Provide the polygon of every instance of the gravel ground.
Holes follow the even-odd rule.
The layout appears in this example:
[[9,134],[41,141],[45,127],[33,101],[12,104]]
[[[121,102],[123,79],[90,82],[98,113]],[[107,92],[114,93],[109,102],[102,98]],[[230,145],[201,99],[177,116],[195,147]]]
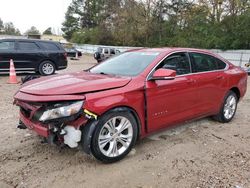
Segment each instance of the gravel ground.
[[[237,113],[233,121],[227,124],[220,124],[208,118],[185,123],[179,126],[151,136],[140,141],[137,144],[130,154],[123,160],[114,164],[104,165],[93,158],[76,149],[60,148],[41,143],[41,139],[29,130],[19,130],[15,128],[18,121],[18,108],[12,105],[14,92],[15,93],[20,85],[7,85],[8,76],[0,75],[0,124],[1,128],[0,139],[0,188],[9,187],[104,187],[135,187],[139,188],[156,187],[198,187],[202,188],[211,187],[226,187],[245,188],[250,187],[250,149],[249,145],[250,141],[250,117],[249,113],[250,101],[250,92],[248,91],[245,97],[239,104]],[[58,73],[76,71],[92,66],[95,61],[89,56],[83,56],[80,61],[70,61],[68,69]]]

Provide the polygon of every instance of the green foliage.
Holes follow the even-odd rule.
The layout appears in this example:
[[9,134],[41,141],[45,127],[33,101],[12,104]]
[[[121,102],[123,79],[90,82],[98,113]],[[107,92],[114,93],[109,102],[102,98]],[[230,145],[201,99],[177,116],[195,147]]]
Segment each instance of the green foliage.
[[34,26],[33,26],[25,32],[25,35],[40,35],[40,33],[38,29]]
[[68,8],[66,13],[65,16],[65,21],[61,24],[63,25],[62,30],[64,33],[64,37],[68,40],[70,40],[72,37],[74,32],[80,30],[81,26],[80,22],[82,18],[83,12],[82,8],[83,8],[82,0],[72,0],[72,2]]
[[52,32],[52,28],[50,27],[46,29],[43,33],[45,35],[52,35],[53,33]]
[[20,31],[16,28],[15,27],[13,23],[11,22],[4,23],[1,19],[0,17],[0,34],[11,35],[20,35]]
[[70,5],[66,14],[63,30],[67,39],[77,43],[85,43],[109,45],[140,46],[154,47],[167,46],[176,46],[202,48],[240,49],[241,48],[250,49],[250,0],[199,0],[195,1],[191,0],[174,0],[170,1],[162,0],[125,0],[121,1],[115,0],[72,0],[72,4]]
[[4,27],[3,22],[0,17],[0,34],[4,31]]

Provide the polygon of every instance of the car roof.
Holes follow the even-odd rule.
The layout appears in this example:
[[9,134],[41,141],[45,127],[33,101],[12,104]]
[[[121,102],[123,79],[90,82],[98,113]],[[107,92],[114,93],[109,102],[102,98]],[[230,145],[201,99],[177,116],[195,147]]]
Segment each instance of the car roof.
[[174,47],[164,47],[162,48],[142,48],[130,50],[128,50],[128,52],[130,51],[149,52],[157,52],[161,53],[166,52],[164,53],[179,51],[193,51],[206,53],[213,54],[209,51],[204,49],[190,48]]

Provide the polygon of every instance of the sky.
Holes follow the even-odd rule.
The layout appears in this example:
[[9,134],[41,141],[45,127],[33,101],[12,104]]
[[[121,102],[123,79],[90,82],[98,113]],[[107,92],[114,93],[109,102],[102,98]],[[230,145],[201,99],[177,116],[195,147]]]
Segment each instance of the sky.
[[49,27],[52,27],[54,31],[58,34],[62,25],[61,25],[64,20],[65,13],[68,7],[72,0],[0,0],[0,17],[3,22],[12,22],[16,28],[18,28],[23,34],[27,30],[33,26],[35,26],[41,33]]

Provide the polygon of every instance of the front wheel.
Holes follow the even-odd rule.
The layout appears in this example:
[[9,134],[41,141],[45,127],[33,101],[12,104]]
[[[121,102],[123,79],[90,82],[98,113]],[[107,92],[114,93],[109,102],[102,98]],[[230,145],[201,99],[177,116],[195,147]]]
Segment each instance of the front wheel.
[[229,91],[225,97],[223,105],[220,110],[219,114],[218,114],[213,118],[220,122],[225,123],[230,122],[233,118],[236,112],[237,108],[238,98],[234,92],[233,91]]
[[138,131],[136,121],[132,114],[128,112],[110,112],[105,115],[101,118],[96,126],[97,126],[92,138],[91,151],[94,157],[103,162],[107,163],[111,163],[120,160],[126,156],[130,151],[134,145],[136,141]]

